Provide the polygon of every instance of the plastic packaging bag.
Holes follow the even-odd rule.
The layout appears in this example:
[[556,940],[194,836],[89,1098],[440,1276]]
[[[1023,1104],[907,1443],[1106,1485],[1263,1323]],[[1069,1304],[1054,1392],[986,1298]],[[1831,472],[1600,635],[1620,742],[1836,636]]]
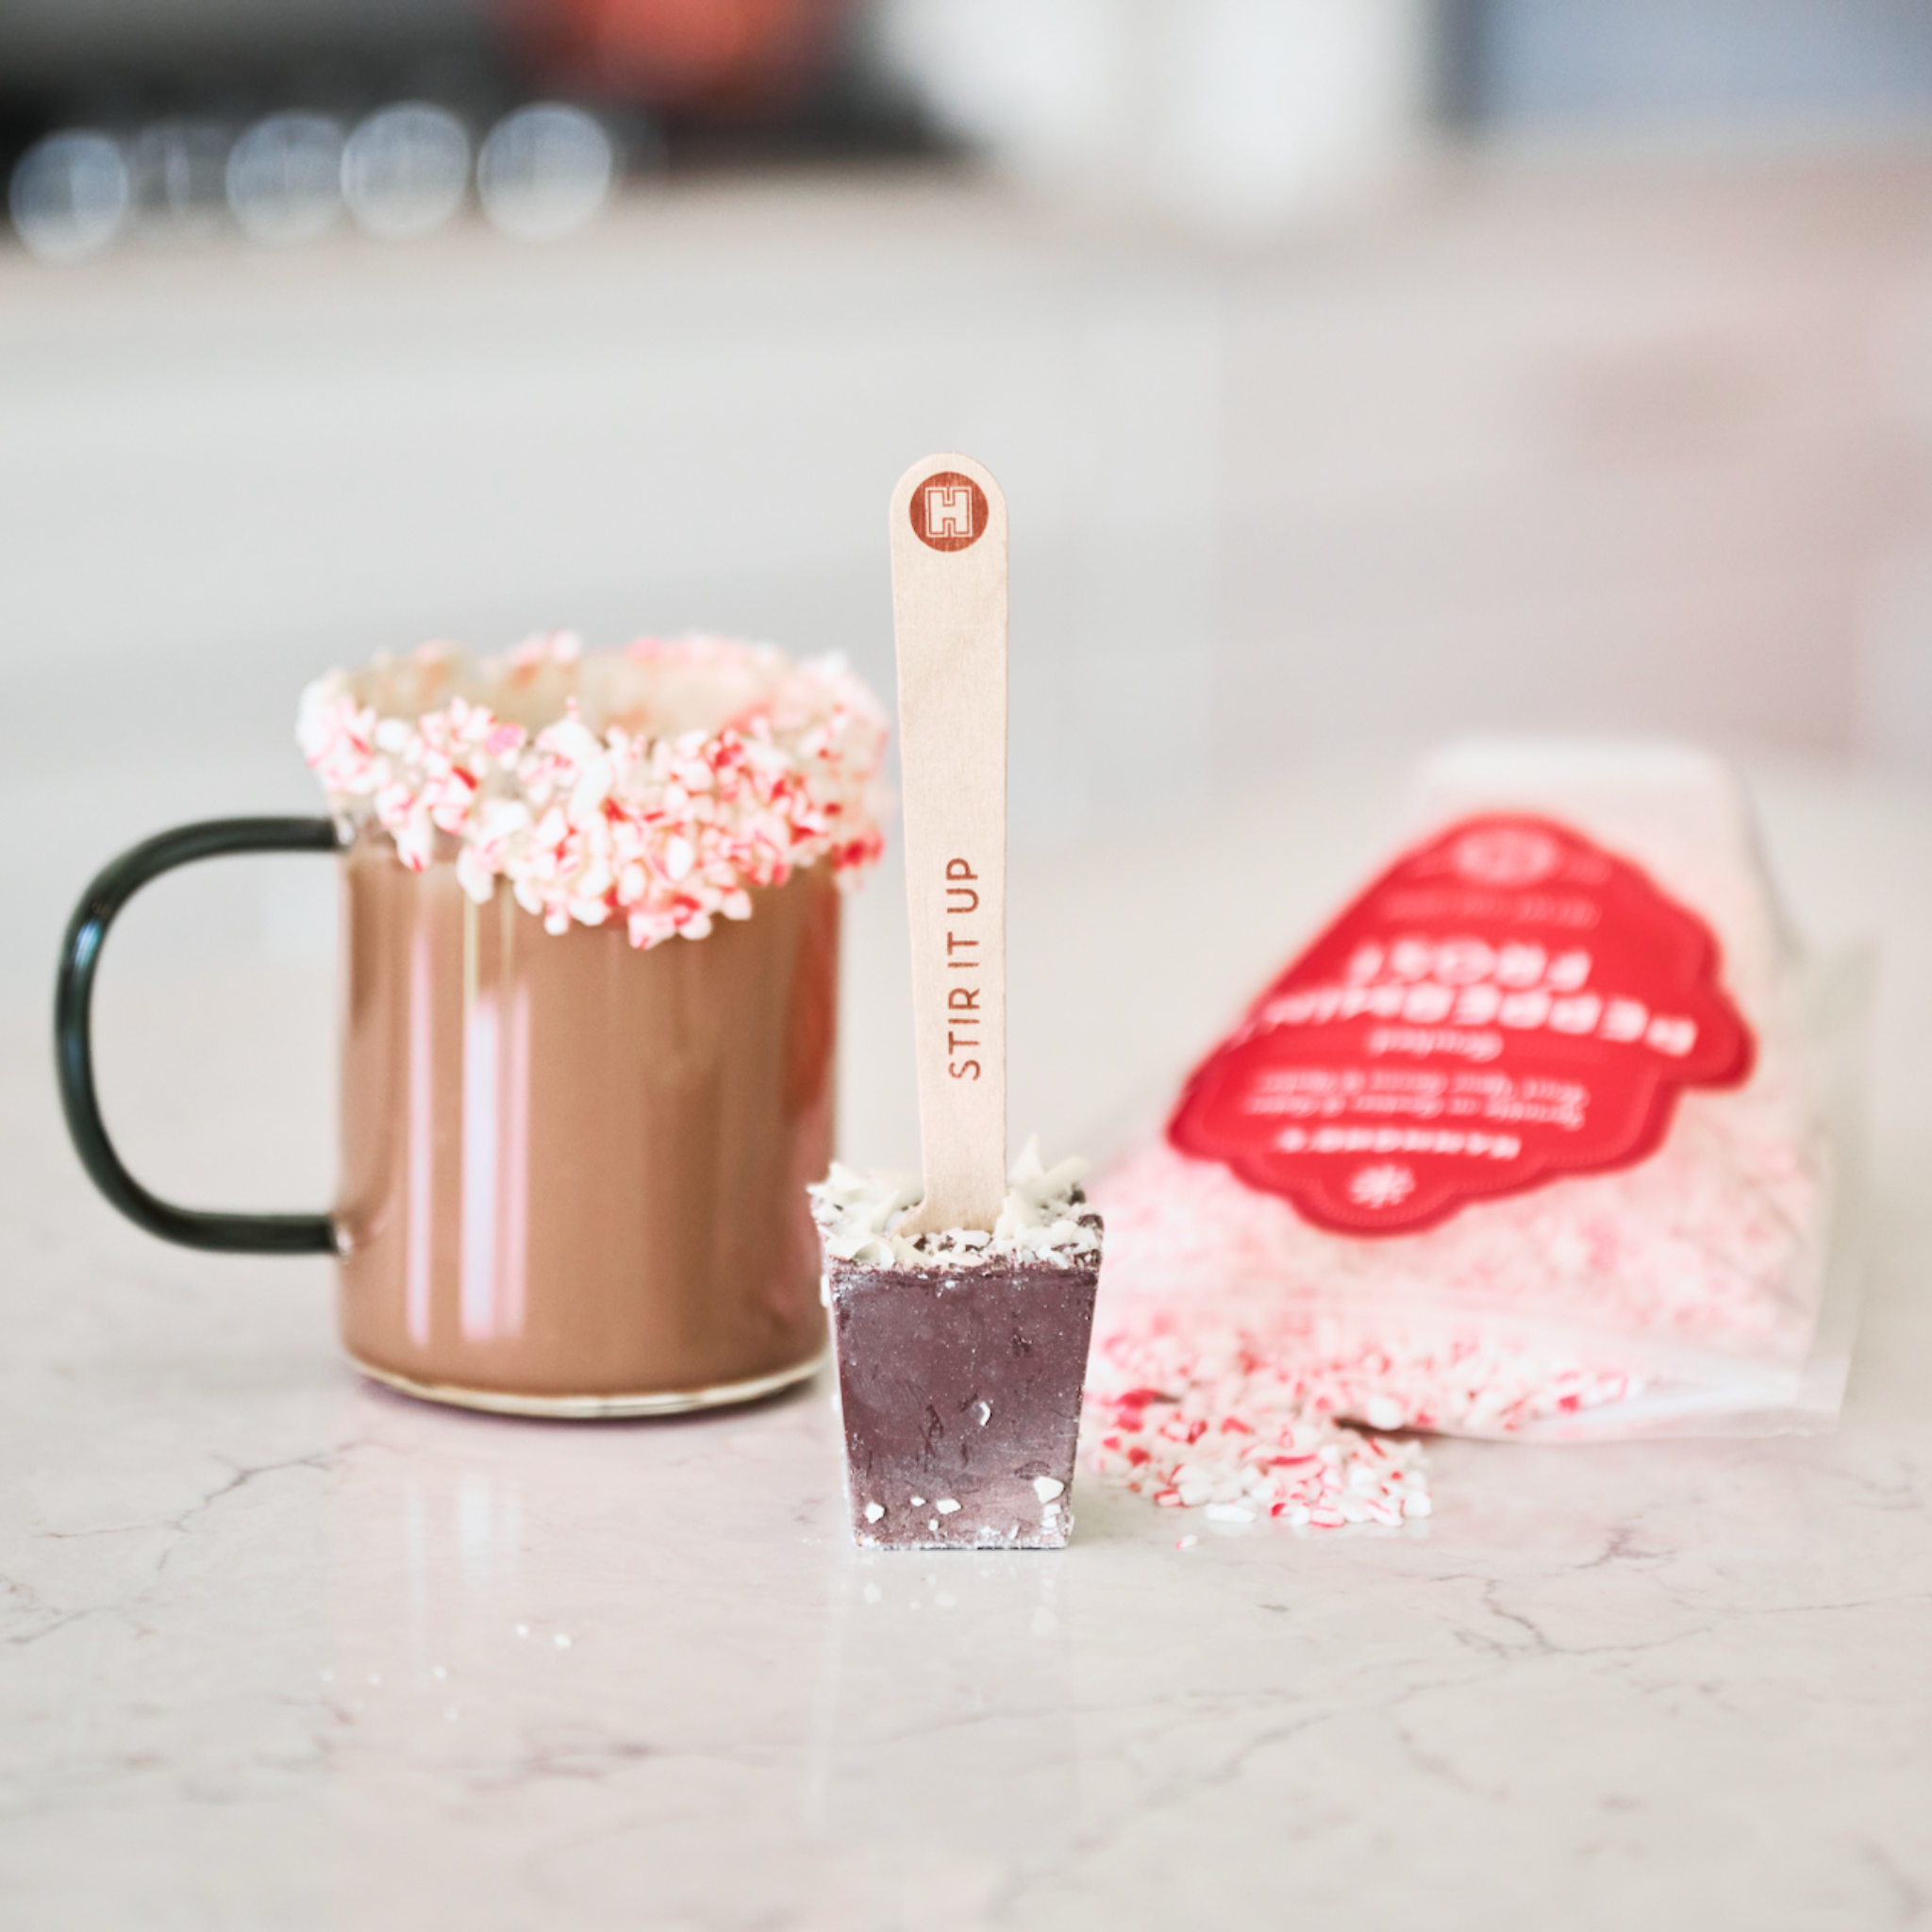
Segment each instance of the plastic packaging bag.
[[1523,741],[1453,746],[1424,768],[1412,841],[1259,998],[1186,1085],[1163,1134],[1104,1174],[1091,1191],[1109,1225],[1094,1374],[1100,1466],[1161,1499],[1291,1514],[1298,1521],[1399,1520],[1424,1493],[1413,1465],[1334,1424],[1544,1441],[1828,1427],[1841,1394],[1856,1309],[1857,1056],[1863,974],[1803,961],[1775,912],[1740,784],[1720,760],[1678,745]]

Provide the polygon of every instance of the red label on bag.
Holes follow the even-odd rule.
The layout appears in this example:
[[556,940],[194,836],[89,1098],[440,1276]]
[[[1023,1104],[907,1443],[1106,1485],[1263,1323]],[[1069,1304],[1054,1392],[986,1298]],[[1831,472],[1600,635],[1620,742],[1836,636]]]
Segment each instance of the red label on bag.
[[1561,1176],[1634,1165],[1659,1146],[1681,1088],[1740,1083],[1756,1056],[1752,1033],[1719,984],[1719,946],[1710,929],[1632,865],[1553,821],[1513,814],[1466,820],[1395,863],[1266,991],[1238,1029],[1191,1075],[1167,1131],[1180,1152],[1223,1162],[1252,1187],[1285,1195],[1309,1223],[1347,1234],[1411,1233],[1444,1221],[1468,1202],[1523,1191]]

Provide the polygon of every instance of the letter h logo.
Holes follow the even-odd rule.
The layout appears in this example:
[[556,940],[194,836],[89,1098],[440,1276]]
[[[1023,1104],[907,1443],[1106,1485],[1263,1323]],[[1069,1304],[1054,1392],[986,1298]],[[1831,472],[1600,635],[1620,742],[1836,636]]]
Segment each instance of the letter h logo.
[[972,489],[968,484],[930,485],[925,490],[926,527],[929,538],[952,538],[971,541],[974,535]]

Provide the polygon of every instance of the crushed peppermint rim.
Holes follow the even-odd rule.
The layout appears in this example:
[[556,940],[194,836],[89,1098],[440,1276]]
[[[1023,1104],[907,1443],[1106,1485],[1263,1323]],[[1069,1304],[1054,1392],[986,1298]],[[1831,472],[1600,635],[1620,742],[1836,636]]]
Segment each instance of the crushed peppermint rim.
[[622,651],[586,653],[575,634],[558,631],[478,662],[445,642],[317,679],[302,694],[297,741],[339,817],[379,824],[410,871],[452,852],[458,879],[473,901],[488,902],[500,878],[552,934],[622,921],[634,947],[708,936],[715,920],[751,917],[750,889],[782,885],[795,872],[824,863],[843,885],[859,878],[883,850],[885,714],[871,691],[836,656],[795,661],[774,647],[708,636],[638,640]]
[[864,1174],[834,1161],[826,1178],[808,1189],[826,1257],[860,1268],[984,1266],[989,1263],[1041,1258],[1062,1268],[1094,1265],[1102,1249],[1102,1225],[1079,1185],[1091,1164],[1075,1156],[1048,1168],[1042,1164],[1036,1137],[1030,1140],[1008,1174],[1009,1187],[993,1231],[952,1229],[909,1240],[891,1231],[900,1218],[923,1197],[920,1178],[887,1173]]

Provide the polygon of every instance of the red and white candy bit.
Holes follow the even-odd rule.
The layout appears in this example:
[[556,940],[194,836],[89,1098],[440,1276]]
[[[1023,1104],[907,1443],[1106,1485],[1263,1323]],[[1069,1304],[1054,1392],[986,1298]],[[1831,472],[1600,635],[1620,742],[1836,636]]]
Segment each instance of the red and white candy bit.
[[1424,1455],[1413,1441],[1386,1439],[1341,1424],[1313,1399],[1302,1378],[1239,1340],[1217,1353],[1196,1351],[1173,1334],[1113,1335],[1101,1348],[1099,1367],[1106,1386],[1090,1395],[1088,1436],[1091,1462],[1097,1474],[1164,1507],[1204,1509],[1209,1521],[1244,1522],[1277,1516],[1295,1525],[1328,1528],[1364,1522],[1391,1526],[1431,1513]]
[[[675,936],[704,938],[715,920],[750,917],[749,888],[782,885],[794,870],[824,861],[848,881],[881,853],[879,778],[886,739],[885,717],[869,691],[835,658],[793,663],[773,649],[714,639],[640,642],[603,681],[605,697],[631,698],[640,722],[594,730],[583,721],[574,685],[603,668],[567,632],[528,641],[467,676],[459,653],[433,644],[401,666],[380,663],[369,676],[385,687],[380,705],[338,672],[304,692],[300,744],[338,810],[373,812],[412,871],[428,866],[440,834],[456,842],[457,874],[473,900],[487,901],[500,877],[552,933],[623,919],[632,944],[645,949]],[[735,701],[730,721],[716,730],[653,731],[650,692],[680,681],[727,691]],[[542,679],[564,714],[533,732],[491,706],[541,707]],[[476,698],[449,688],[463,681],[477,688]]]

